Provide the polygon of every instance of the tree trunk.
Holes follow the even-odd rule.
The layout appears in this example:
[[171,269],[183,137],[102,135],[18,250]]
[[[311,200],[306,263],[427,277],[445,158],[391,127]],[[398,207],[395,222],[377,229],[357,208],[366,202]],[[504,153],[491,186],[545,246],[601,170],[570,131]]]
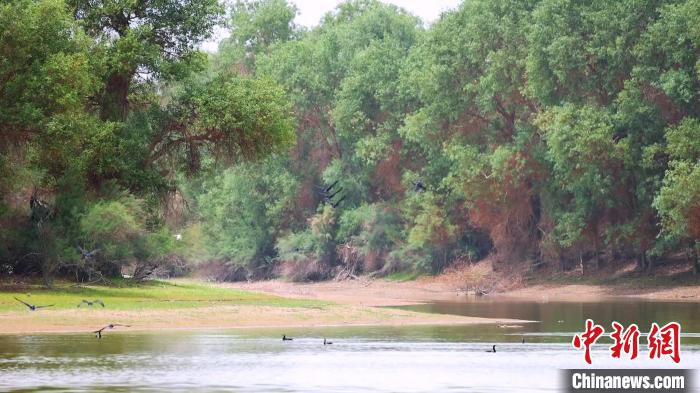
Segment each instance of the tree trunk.
[[55,271],[55,265],[52,260],[46,259],[42,262],[41,269],[42,277],[45,287],[49,289],[53,289],[53,275]]
[[124,121],[128,113],[128,95],[131,81],[133,76],[133,72],[122,73],[112,74],[106,82],[105,89],[102,96],[101,109],[101,116],[103,120]]
[[639,255],[638,260],[638,270],[642,272],[645,271],[647,262],[646,254],[645,250],[642,250]]
[[700,262],[698,256],[698,247],[697,243],[693,245],[692,250],[693,275],[697,275],[700,271]]
[[[539,195],[535,194],[530,197],[530,202],[532,210],[532,219],[530,227],[531,236],[534,239],[532,252],[532,256],[536,264],[542,263],[542,254],[540,249],[542,238],[542,231],[540,230],[539,223],[541,219],[541,201]],[[529,186],[532,191],[532,185],[529,185]]]
[[600,270],[601,266],[600,254],[599,247],[599,240],[597,236],[597,231],[594,240],[594,252],[595,270],[598,271]]

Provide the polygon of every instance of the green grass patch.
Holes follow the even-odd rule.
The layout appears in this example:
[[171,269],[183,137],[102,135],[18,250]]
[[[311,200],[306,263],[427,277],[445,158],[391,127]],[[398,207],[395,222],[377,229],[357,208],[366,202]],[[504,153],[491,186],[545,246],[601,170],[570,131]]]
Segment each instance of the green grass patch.
[[[148,281],[137,286],[125,281],[119,281],[109,286],[96,285],[76,287],[58,282],[51,290],[38,285],[28,285],[24,287],[5,290],[0,289],[0,312],[28,310],[25,306],[16,301],[14,297],[35,305],[43,305],[56,304],[50,309],[75,309],[83,299],[90,301],[101,299],[109,310],[119,310],[166,309],[204,307],[215,305],[249,305],[287,307],[319,307],[332,304],[324,301],[301,299],[294,299],[200,283],[164,281]],[[100,305],[88,306],[84,304],[80,307],[102,309]]]
[[384,278],[390,281],[398,281],[400,282],[405,281],[409,281],[414,280],[422,276],[422,274],[417,272],[407,271],[401,271],[399,272],[395,272],[388,275]]

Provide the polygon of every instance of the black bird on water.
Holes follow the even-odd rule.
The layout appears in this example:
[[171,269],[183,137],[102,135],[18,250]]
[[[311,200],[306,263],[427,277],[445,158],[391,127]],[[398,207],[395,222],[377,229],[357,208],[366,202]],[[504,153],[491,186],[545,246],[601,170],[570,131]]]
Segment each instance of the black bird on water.
[[486,351],[486,352],[491,353],[496,353],[496,345],[493,345],[492,349]]
[[332,345],[333,343],[334,342],[328,341],[324,338],[323,344],[326,345]]
[[98,330],[94,331],[93,331],[98,339],[101,339],[102,335],[102,332],[106,329],[112,329],[118,326],[126,327],[130,327],[130,325],[118,324],[109,324]]
[[99,304],[103,307],[105,307],[105,305],[103,301],[99,299],[98,299],[91,301],[90,301],[83,299],[82,302],[77,305],[78,309],[79,308],[83,305],[81,304],[86,304],[89,306],[93,306],[93,304]]
[[294,339],[292,338],[286,337],[286,335],[283,335],[282,340],[285,341],[291,341]]
[[35,311],[42,308],[51,307],[55,305],[51,304],[53,305],[38,306],[27,303],[21,300],[16,297],[14,297],[14,299],[28,307],[31,311]]
[[522,344],[525,344],[525,339],[523,336],[522,340]]

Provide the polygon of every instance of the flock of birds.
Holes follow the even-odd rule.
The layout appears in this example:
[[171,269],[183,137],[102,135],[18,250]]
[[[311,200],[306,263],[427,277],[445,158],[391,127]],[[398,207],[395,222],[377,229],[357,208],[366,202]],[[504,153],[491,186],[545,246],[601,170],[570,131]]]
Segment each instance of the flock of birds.
[[[96,338],[101,339],[102,337],[102,332],[106,330],[110,330],[116,327],[130,327],[130,325],[111,323],[97,330],[92,331]],[[14,296],[14,299],[26,306],[30,311],[35,311],[41,309],[55,306],[54,304],[46,305],[37,305],[31,304],[20,299]],[[84,305],[91,307],[94,305],[101,305],[104,309],[105,304],[102,300],[96,299],[91,301],[84,299],[75,307],[79,308]]]
[[[99,329],[92,332],[96,338],[101,339],[103,331],[113,329],[117,327],[131,327],[130,325],[113,323],[111,323]],[[26,306],[30,311],[35,311],[41,309],[55,306],[54,304],[48,305],[37,305],[31,304],[20,299],[14,296],[14,299]],[[104,308],[105,304],[102,300],[96,299],[91,301],[84,299],[75,307],[79,308],[85,304],[89,307],[98,304]],[[294,339],[283,334],[282,339],[284,341],[291,341]],[[331,345],[334,343],[324,338],[323,341],[323,345]]]
[[342,192],[343,188],[342,186],[337,188],[335,191],[332,191],[339,182],[338,179],[329,186],[324,188],[322,187],[316,187],[319,189],[319,193],[323,202],[329,204],[333,209],[337,208],[340,204],[346,197],[346,195],[341,195],[340,198],[333,202],[333,198],[341,192]]
[[[92,331],[96,338],[101,339],[103,331],[113,329],[117,327],[130,327],[130,325],[113,323],[111,323],[97,330]],[[14,296],[14,299],[23,304],[31,311],[35,311],[41,309],[55,306],[54,304],[48,305],[36,305],[28,303]],[[98,304],[105,308],[104,301],[97,299],[91,301],[84,299],[76,306],[79,308],[85,303],[88,307]],[[283,334],[282,339],[284,341],[293,341],[294,339]],[[492,349],[487,350],[488,353],[496,353],[496,345],[492,345]],[[334,343],[324,338],[323,341],[323,345],[331,345]],[[525,344],[525,339],[523,338],[521,343]],[[498,327],[506,326],[511,327],[508,325],[502,325]]]
[[[103,331],[113,329],[117,327],[130,327],[130,325],[113,323],[111,323],[97,330],[92,331],[96,338],[101,339]],[[35,311],[41,309],[55,306],[54,304],[46,305],[35,305],[24,301],[14,296],[14,299],[26,306],[31,311]],[[105,304],[102,300],[96,299],[91,301],[84,299],[75,307],[79,308],[85,304],[89,307],[99,304],[104,308]],[[284,333],[281,340],[286,341],[292,341],[293,337],[288,337]],[[487,350],[488,353],[496,353],[496,345],[492,345],[492,349]],[[334,343],[324,338],[323,341],[323,345],[331,345]],[[507,327],[516,327],[519,325],[498,325],[502,328]],[[522,337],[522,343],[525,344],[525,339]],[[563,322],[562,320],[557,322]]]
[[[339,180],[335,180],[330,186],[324,187],[317,187],[320,195],[323,202],[329,204],[334,209],[338,207],[341,202],[345,200],[346,195],[340,195],[340,198],[334,201],[333,198],[340,194],[343,190],[342,185],[336,189],[332,190],[338,185]],[[103,331],[113,329],[117,327],[130,327],[130,325],[111,323],[97,330],[91,332],[96,335],[96,338],[101,339]],[[96,249],[89,251],[80,246],[76,246],[84,259],[91,260],[101,249]],[[23,304],[31,311],[35,311],[41,309],[55,306],[54,304],[48,305],[34,305],[26,302],[14,296],[14,299]],[[105,304],[102,300],[96,299],[91,301],[84,299],[76,306],[79,308],[85,304],[89,307],[98,304],[104,308]],[[425,192],[427,189],[422,180],[413,181],[413,191],[417,193]],[[291,341],[294,339],[283,334],[282,341]],[[487,350],[488,353],[496,353],[496,345],[492,345],[492,349]],[[323,345],[331,345],[334,343],[324,338]],[[181,234],[176,235],[177,240],[181,240]],[[524,337],[521,343],[525,343]]]
[[[492,345],[492,348],[486,351],[488,353],[496,353],[496,345]],[[287,337],[286,335],[283,335],[282,338],[283,341],[291,341],[295,340],[291,337]],[[333,343],[332,341],[328,341],[325,337],[323,340],[323,345],[332,345]],[[525,343],[525,339],[523,337],[522,341],[523,345]]]
[[[333,209],[337,208],[340,204],[347,197],[344,194],[338,195],[344,190],[342,186],[336,188],[340,180],[336,180],[330,185],[326,187],[322,187],[316,186],[317,189],[322,201],[325,203],[330,205]],[[427,191],[427,188],[421,179],[413,182],[413,192],[419,193]],[[332,199],[339,195],[339,197],[336,201]]]

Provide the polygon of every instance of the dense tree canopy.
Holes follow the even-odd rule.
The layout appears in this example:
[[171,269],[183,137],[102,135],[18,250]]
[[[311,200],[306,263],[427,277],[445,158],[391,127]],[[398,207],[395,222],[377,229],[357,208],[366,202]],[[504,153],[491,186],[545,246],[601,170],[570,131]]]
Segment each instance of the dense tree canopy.
[[[612,2],[467,0],[428,27],[403,9],[374,0],[347,0],[309,31],[294,24],[297,8],[287,0],[236,1],[226,9],[216,1],[142,1],[14,0],[0,5],[0,220],[0,262],[19,273],[70,274],[91,278],[112,274],[135,263],[141,273],[167,265],[167,261],[188,259],[229,279],[281,275],[297,280],[352,276],[361,272],[377,275],[399,270],[437,272],[454,262],[476,262],[490,255],[496,263],[525,268],[547,265],[560,269],[637,261],[640,269],[652,270],[655,261],[687,254],[697,272],[700,237],[700,6],[699,0],[624,0]],[[231,30],[215,54],[206,55],[196,49],[220,23]],[[333,184],[335,196],[330,203],[320,190]],[[76,246],[103,250],[88,259]]]

